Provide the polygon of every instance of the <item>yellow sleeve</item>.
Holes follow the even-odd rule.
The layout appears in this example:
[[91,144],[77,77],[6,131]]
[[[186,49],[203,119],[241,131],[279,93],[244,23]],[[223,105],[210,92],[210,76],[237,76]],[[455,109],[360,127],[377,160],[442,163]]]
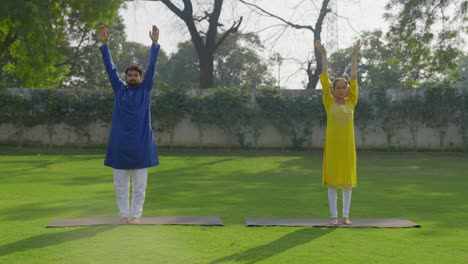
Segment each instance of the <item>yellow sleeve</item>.
[[358,88],[357,79],[351,79],[350,82],[350,84],[348,92],[349,94],[348,99],[353,108],[356,106],[358,99]]
[[330,92],[331,82],[329,78],[329,74],[327,73],[323,73],[318,77],[320,77],[320,81],[322,86],[322,102],[325,107],[326,111],[327,110],[333,99]]

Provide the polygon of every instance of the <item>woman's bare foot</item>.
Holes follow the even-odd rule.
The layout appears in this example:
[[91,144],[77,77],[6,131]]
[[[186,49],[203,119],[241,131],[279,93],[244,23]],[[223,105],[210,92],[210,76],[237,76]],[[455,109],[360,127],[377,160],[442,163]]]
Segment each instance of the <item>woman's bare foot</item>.
[[338,225],[338,221],[337,218],[331,218],[330,222],[329,223],[330,225],[337,226]]
[[348,219],[350,218],[343,218],[343,224],[346,225],[352,225],[352,222]]

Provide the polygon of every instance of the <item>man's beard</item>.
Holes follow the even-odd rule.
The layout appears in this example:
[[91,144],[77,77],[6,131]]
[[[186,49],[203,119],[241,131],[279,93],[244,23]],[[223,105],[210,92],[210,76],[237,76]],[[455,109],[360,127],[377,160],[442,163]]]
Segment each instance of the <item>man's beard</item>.
[[139,83],[136,81],[129,81],[128,84],[129,86],[134,87],[138,86]]

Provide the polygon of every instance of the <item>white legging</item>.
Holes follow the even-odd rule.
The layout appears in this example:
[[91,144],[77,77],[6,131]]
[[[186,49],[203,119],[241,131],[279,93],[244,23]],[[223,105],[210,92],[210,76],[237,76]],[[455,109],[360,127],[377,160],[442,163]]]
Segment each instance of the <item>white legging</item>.
[[[333,218],[337,218],[337,188],[333,187],[329,187],[328,189],[328,193],[329,205],[331,216]],[[352,188],[350,187],[343,187],[343,218],[348,218],[349,216],[350,207],[351,201]]]
[[[113,173],[114,179],[114,183],[116,191],[116,198],[120,217],[133,217],[140,218],[142,214],[146,188],[147,182],[147,174],[148,168],[143,169],[125,170],[114,169]],[[130,179],[131,175],[133,188],[131,206],[131,210],[129,207],[129,197]]]

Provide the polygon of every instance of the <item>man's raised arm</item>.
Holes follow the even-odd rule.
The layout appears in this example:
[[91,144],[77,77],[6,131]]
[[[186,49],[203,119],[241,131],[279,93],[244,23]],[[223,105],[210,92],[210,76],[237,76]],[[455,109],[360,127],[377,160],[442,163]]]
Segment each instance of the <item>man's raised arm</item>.
[[100,48],[100,49],[102,56],[106,69],[108,76],[114,91],[124,84],[120,79],[118,75],[118,71],[113,62],[111,54],[108,46],[109,34],[107,30],[104,25],[100,25],[99,29],[98,30],[98,34],[102,44]]
[[144,87],[146,87],[150,90],[151,90],[154,82],[154,76],[156,68],[156,64],[157,60],[159,54],[160,46],[158,43],[159,37],[159,30],[157,26],[153,24],[152,29],[149,33],[149,35],[152,41],[148,66],[146,70],[143,82],[144,82]]

